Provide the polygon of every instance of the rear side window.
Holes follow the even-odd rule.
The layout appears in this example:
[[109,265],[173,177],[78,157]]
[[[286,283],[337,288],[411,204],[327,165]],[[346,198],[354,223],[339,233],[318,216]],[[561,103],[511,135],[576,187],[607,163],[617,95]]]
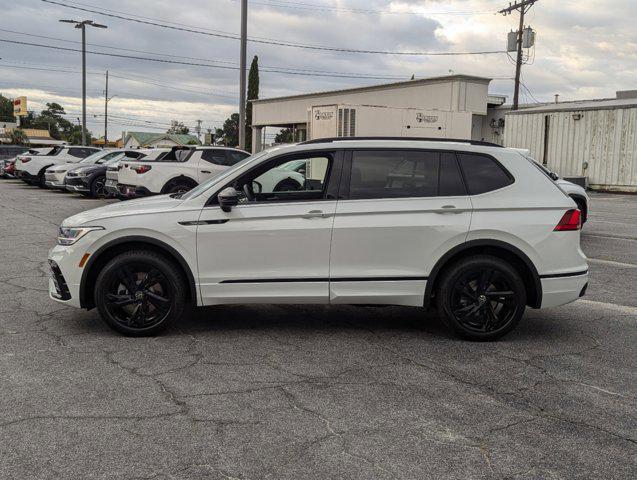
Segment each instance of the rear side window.
[[250,155],[244,152],[236,151],[229,150],[225,152],[228,159],[228,161],[227,165],[232,166],[233,166],[240,161],[248,157]]
[[202,159],[212,164],[225,166],[229,165],[227,156],[224,150],[206,149],[202,151]]
[[496,190],[507,186],[513,183],[513,179],[495,160],[488,156],[476,154],[458,153],[458,156],[470,195],[475,195]]
[[352,157],[350,189],[350,199],[427,197],[436,196],[438,187],[439,152],[409,151],[388,151],[354,151]]

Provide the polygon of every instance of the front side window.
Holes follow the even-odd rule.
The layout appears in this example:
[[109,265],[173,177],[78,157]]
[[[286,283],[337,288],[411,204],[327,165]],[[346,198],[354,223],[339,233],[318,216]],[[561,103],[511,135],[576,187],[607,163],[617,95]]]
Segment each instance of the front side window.
[[85,148],[70,148],[69,151],[69,155],[70,155],[77,158],[85,158],[94,153],[100,152],[98,151],[97,151]]
[[229,150],[227,150],[226,153],[227,160],[227,164],[228,166],[232,166],[236,164],[242,160],[250,156],[249,155],[249,154],[244,152]]
[[507,186],[513,183],[513,178],[492,158],[486,155],[462,153],[458,153],[458,157],[470,195],[476,195],[496,190]]
[[[234,188],[240,193],[240,203],[261,202],[288,201],[318,200],[324,198],[331,166],[333,162],[333,155],[329,153],[312,153],[300,159],[297,155],[293,160],[289,157],[280,158],[270,161],[241,177],[233,183]],[[292,163],[297,168],[291,168]],[[304,168],[299,168],[300,164]]]

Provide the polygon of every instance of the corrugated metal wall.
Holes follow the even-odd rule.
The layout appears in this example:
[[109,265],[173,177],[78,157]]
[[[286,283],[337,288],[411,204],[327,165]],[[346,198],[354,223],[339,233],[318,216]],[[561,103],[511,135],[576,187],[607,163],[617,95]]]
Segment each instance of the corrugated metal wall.
[[[590,187],[595,188],[624,191],[637,191],[637,107],[627,109],[618,109],[548,112],[506,115],[505,136],[505,146],[529,149],[536,160],[540,162],[546,160],[547,167],[562,176],[587,176]],[[548,120],[548,139],[545,158],[545,124]],[[583,168],[586,161],[589,168]]]

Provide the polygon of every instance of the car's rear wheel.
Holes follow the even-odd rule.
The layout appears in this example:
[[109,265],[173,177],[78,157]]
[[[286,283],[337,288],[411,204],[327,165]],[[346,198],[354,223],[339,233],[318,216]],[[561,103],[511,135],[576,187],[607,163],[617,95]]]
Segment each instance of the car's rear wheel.
[[105,176],[97,176],[92,182],[90,188],[90,195],[95,198],[105,197],[106,195],[104,188],[106,179]]
[[525,285],[517,271],[508,263],[496,257],[488,256],[476,256],[460,260],[445,271],[436,293],[438,308],[443,320],[457,335],[470,340],[485,341],[498,339],[516,327],[525,311],[526,297]]
[[298,191],[302,189],[302,185],[298,184],[300,183],[295,180],[290,178],[288,178],[281,181],[275,186],[273,190],[274,192],[293,191]]
[[164,330],[182,316],[186,301],[186,284],[178,268],[173,262],[161,255],[153,252],[141,250],[120,254],[108,262],[101,271],[96,279],[94,295],[96,305],[103,320],[114,330],[129,336],[146,336],[156,334]]

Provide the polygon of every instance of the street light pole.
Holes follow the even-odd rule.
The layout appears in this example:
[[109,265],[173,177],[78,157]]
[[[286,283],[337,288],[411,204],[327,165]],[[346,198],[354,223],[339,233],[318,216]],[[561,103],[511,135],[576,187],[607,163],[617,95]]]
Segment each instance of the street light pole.
[[77,21],[73,20],[65,20],[63,19],[59,22],[74,24],[75,28],[81,29],[82,33],[82,123],[81,127],[82,139],[82,146],[87,146],[86,139],[86,79],[86,25],[98,28],[107,28],[107,26],[93,22],[92,20]]
[[247,0],[241,0],[241,31],[240,54],[240,95],[239,118],[239,148],[246,149],[245,141],[246,137],[246,66],[247,30]]
[[86,45],[85,32],[86,30],[84,21],[81,23],[82,39],[82,145],[85,146],[87,145],[86,140]]

